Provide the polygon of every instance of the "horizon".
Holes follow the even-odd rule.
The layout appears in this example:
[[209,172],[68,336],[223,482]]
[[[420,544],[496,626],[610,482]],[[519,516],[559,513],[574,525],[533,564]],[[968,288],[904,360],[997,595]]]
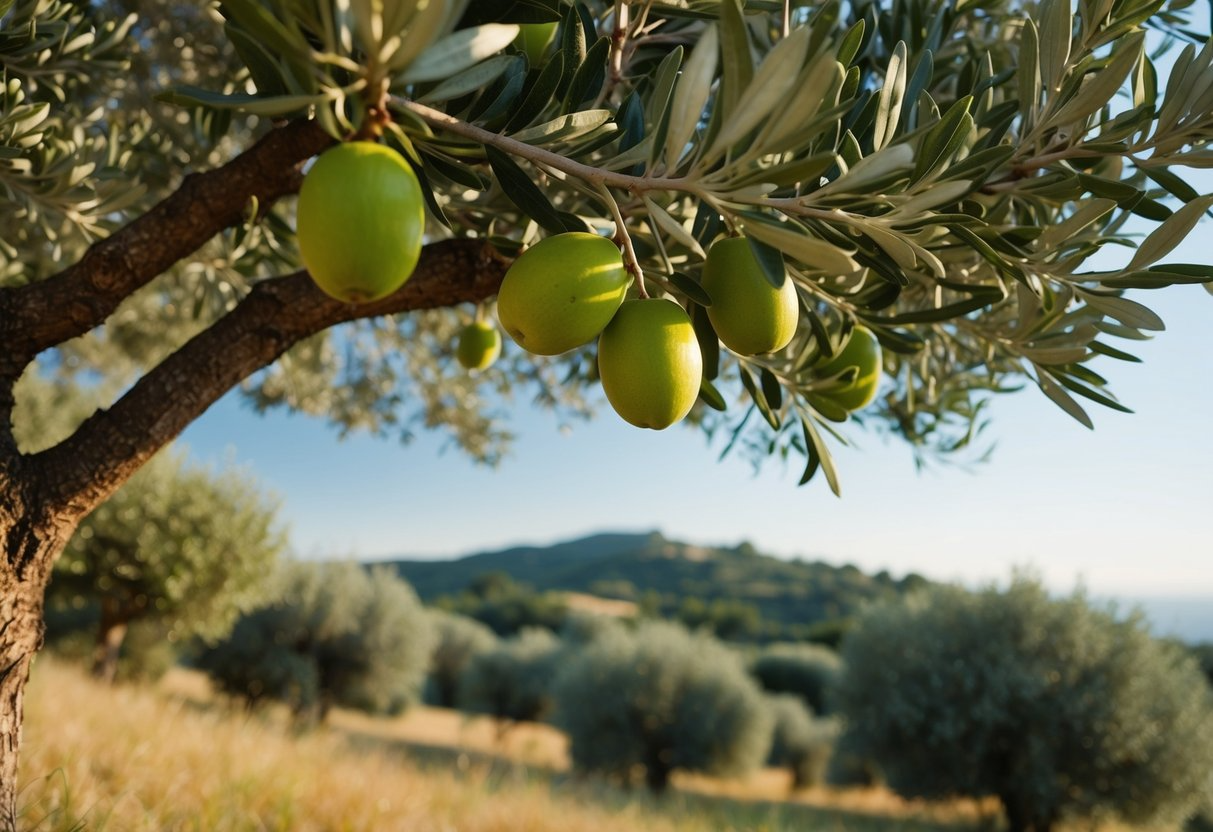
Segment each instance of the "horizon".
[[[1105,606],[1112,605],[1118,614],[1129,614],[1136,609],[1145,614],[1156,637],[1178,638],[1189,643],[1213,642],[1213,591],[1206,589],[1192,593],[1099,593],[1088,591],[1081,582],[1067,589],[1049,586],[1050,593],[1056,597],[1082,591],[1094,604]],[[357,562],[370,565],[395,562],[428,563],[455,562],[479,556],[500,553],[515,549],[544,549],[605,536],[645,537],[656,533],[669,542],[708,548],[731,549],[752,541],[743,539],[734,543],[687,540],[672,536],[658,528],[629,530],[621,528],[591,530],[571,538],[560,538],[542,542],[532,540],[509,542],[487,549],[476,549],[460,553],[423,556],[416,553],[399,553],[369,558],[358,558]],[[783,555],[756,547],[759,555],[792,562],[819,563],[834,568],[853,566],[870,575],[876,573],[851,562],[831,558],[827,555]],[[888,571],[895,581],[916,573],[934,583],[959,585],[971,590],[990,586],[1005,587],[1017,568],[1007,575],[974,584],[943,579],[914,570],[900,573]]]

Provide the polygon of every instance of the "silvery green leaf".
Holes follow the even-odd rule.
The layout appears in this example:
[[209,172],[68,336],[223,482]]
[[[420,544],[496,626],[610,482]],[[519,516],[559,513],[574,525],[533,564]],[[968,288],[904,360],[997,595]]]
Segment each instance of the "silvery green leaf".
[[1070,0],[1044,0],[1040,10],[1040,66],[1042,82],[1046,91],[1051,94],[1059,89],[1070,60],[1073,32],[1073,19]]
[[763,152],[781,152],[804,138],[805,127],[823,106],[831,107],[836,104],[844,73],[842,66],[830,55],[824,52],[806,66],[793,87],[795,91],[778,118],[770,118],[755,142],[755,147]]
[[851,256],[828,242],[809,235],[802,227],[787,223],[783,223],[748,212],[743,215],[745,233],[781,251],[799,262],[808,269],[836,275],[847,275],[858,271],[859,266]]
[[697,240],[672,216],[646,195],[644,201],[650,217],[664,230],[671,235],[682,245],[696,254],[700,257],[706,257],[705,253]]
[[1050,250],[1062,243],[1075,237],[1092,224],[1097,222],[1109,214],[1117,205],[1116,200],[1100,198],[1093,198],[1076,210],[1074,214],[1062,222],[1044,229],[1040,239],[1046,250]]
[[802,415],[801,421],[806,448],[807,466],[800,482],[802,485],[810,480],[818,468],[823,472],[832,491],[837,496],[841,497],[840,486],[836,469],[830,453],[813,423],[812,418],[806,415]]
[[814,192],[813,197],[836,193],[862,193],[868,183],[884,179],[891,174],[904,170],[908,173],[909,168],[914,164],[914,149],[905,143],[892,145],[862,159],[841,176]]
[[721,0],[719,7],[720,13],[720,33],[723,69],[721,91],[722,113],[727,119],[751,90],[754,70],[748,30],[744,17],[741,0]]
[[[803,27],[795,30],[787,37],[778,42],[757,70],[750,85],[732,113],[727,115],[711,149],[705,155],[705,159],[720,153],[745,136],[786,101],[801,69],[811,31]],[[780,113],[778,118],[787,118],[787,113]]]
[[914,169],[913,181],[919,181],[932,173],[952,158],[968,138],[974,128],[974,120],[969,112],[973,102],[972,96],[965,96],[954,103],[937,123],[927,131],[920,145]]
[[669,52],[662,60],[653,76],[653,92],[647,103],[646,114],[646,121],[649,128],[648,132],[652,133],[665,114],[670,103],[670,99],[678,76],[684,50],[680,44]]
[[388,67],[392,72],[397,72],[407,67],[419,58],[456,19],[459,3],[450,3],[428,2],[419,6],[408,21],[408,25],[399,31],[402,40],[389,59]]
[[437,41],[418,57],[403,74],[402,80],[408,84],[443,79],[460,72],[500,51],[515,39],[520,29],[515,24],[486,24],[481,26],[457,31]]
[[874,150],[880,150],[890,142],[896,132],[902,108],[902,103],[907,81],[906,74],[906,44],[899,41],[895,47],[885,74],[884,83],[879,94],[872,141]]
[[1144,31],[1126,38],[1105,67],[1087,75],[1077,93],[1054,115],[1048,120],[1048,126],[1062,126],[1083,120],[1103,108],[1122,87],[1125,81],[1139,61],[1144,40]]
[[709,24],[704,30],[698,42],[686,61],[674,94],[665,146],[665,159],[667,171],[675,170],[699,123],[710,94],[718,63],[718,32],[715,24]]
[[914,271],[917,266],[917,260],[913,246],[899,235],[873,222],[863,224],[864,233],[879,245],[903,270]]
[[1213,205],[1213,196],[1203,196],[1186,204],[1167,219],[1144,240],[1125,270],[1130,271],[1153,264],[1168,254],[1187,237],[1206,211]]
[[960,199],[972,190],[972,183],[967,180],[950,180],[946,182],[933,184],[925,188],[919,193],[898,206],[897,213],[907,218],[943,205],[947,205]]
[[1163,104],[1159,112],[1155,135],[1161,137],[1169,133],[1174,126],[1189,111],[1194,100],[1202,94],[1209,84],[1209,68],[1213,60],[1213,38],[1209,38],[1200,53],[1196,55],[1194,46],[1190,43],[1183,51],[1172,68]]
[[509,55],[497,55],[452,76],[416,100],[423,103],[446,101],[457,98],[485,87],[503,74],[515,58]]
[[1127,326],[1140,330],[1157,331],[1165,331],[1165,323],[1158,315],[1144,305],[1123,297],[1113,297],[1088,294],[1083,297],[1087,305]]
[[612,113],[608,110],[601,109],[582,111],[568,114],[513,134],[512,138],[524,143],[541,145],[563,140],[569,140],[593,131],[611,119]]
[[1026,17],[1020,33],[1019,50],[1019,61],[1017,78],[1020,109],[1026,129],[1034,125],[1039,106],[1042,87],[1041,70],[1039,58],[1039,38],[1035,22]]
[[602,169],[616,171],[625,170],[639,164],[643,165],[649,160],[653,151],[654,136],[646,135],[640,142],[614,157],[599,164]]

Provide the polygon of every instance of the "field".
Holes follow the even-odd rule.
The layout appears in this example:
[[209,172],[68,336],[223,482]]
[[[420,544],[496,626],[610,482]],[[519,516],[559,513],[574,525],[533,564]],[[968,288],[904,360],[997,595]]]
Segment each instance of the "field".
[[327,728],[302,734],[293,732],[279,712],[251,715],[213,698],[202,676],[175,670],[157,687],[100,687],[75,666],[44,656],[37,661],[28,693],[21,801],[24,829],[51,832],[82,829],[112,832],[279,830],[367,832],[605,832],[611,830],[791,832],[795,830],[965,830],[996,825],[994,806],[965,803],[931,806],[908,803],[879,790],[812,790],[787,801],[787,780],[781,772],[765,771],[743,783],[681,777],[663,800],[571,778],[563,735],[545,726],[521,726],[499,740],[491,722],[437,709],[417,709],[398,719],[374,719],[337,710]]

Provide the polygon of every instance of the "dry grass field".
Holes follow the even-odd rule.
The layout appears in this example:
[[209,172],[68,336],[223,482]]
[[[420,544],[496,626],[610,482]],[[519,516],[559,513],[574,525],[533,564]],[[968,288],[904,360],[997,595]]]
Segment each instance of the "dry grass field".
[[749,830],[756,832],[974,829],[992,824],[992,807],[961,803],[933,807],[906,803],[885,792],[814,790],[787,800],[787,780],[781,772],[765,771],[747,781],[725,782],[699,777],[680,777],[673,793],[659,800],[570,777],[564,735],[546,726],[519,726],[499,740],[492,722],[437,709],[417,709],[398,719],[375,719],[338,710],[324,729],[298,734],[278,712],[248,714],[214,698],[202,676],[175,670],[157,687],[100,687],[73,665],[44,656],[37,663],[28,694],[22,794],[24,829],[51,832],[80,829],[119,832],[285,830],[351,832],[557,832]]

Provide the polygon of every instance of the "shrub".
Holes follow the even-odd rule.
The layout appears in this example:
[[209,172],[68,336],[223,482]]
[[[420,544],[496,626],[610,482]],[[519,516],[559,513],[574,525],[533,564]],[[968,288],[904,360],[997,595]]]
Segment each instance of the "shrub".
[[766,697],[774,719],[771,749],[767,760],[770,765],[788,769],[792,775],[792,790],[798,790],[823,783],[837,732],[837,724],[830,720],[815,719],[800,697],[793,694],[777,694]]
[[1063,819],[1114,815],[1129,823],[1175,823],[1193,812],[1207,792],[1213,772],[1213,702],[1194,661],[1179,648],[1153,640],[1140,616],[1118,619],[1112,611],[1093,608],[1081,594],[1054,601],[1037,582],[1018,576],[1007,591],[942,588],[869,612],[845,643],[838,701],[856,751],[877,761],[894,789],[907,796],[998,795],[1012,830],[1047,830]]
[[266,698],[287,701],[299,718],[322,719],[335,704],[376,713],[396,713],[418,698],[433,644],[429,619],[410,586],[387,568],[369,572],[352,563],[314,565],[297,563],[285,567],[278,577],[277,600],[239,619],[230,637],[203,653],[198,662],[224,691],[244,697],[251,706]]
[[772,718],[754,681],[746,674],[741,660],[713,638],[668,623],[648,621],[631,633],[621,630],[604,634],[566,664],[556,681],[557,723],[569,734],[573,764],[579,769],[631,782],[640,771],[653,791],[664,791],[672,772],[679,769],[724,775],[741,774],[760,766],[770,747]]
[[460,706],[469,711],[488,714],[498,721],[499,732],[503,732],[513,723],[524,721],[540,721],[550,714],[553,708],[552,682],[560,649],[560,641],[545,629],[527,629],[510,639],[499,642],[496,647],[475,656],[469,663],[460,681]]
[[829,709],[829,694],[841,668],[841,662],[836,652],[823,646],[810,644],[775,644],[763,651],[752,664],[751,671],[765,690],[774,693],[787,693],[799,696],[814,713],[825,714]]
[[430,659],[429,673],[434,694],[432,701],[443,708],[455,708],[459,700],[459,680],[469,664],[476,656],[493,648],[498,642],[492,630],[475,620],[465,616],[434,609],[430,614],[434,635],[434,646]]

